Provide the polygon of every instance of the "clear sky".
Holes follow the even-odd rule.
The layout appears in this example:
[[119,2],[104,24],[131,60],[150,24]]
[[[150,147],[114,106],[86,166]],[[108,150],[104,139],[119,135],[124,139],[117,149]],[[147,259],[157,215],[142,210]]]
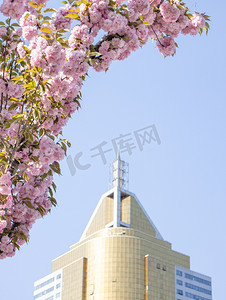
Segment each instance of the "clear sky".
[[[226,220],[225,216],[226,206],[226,134],[226,96],[225,21],[226,1],[218,1],[217,5],[213,1],[197,0],[197,10],[205,12],[211,16],[211,29],[208,36],[182,37],[178,39],[179,48],[175,57],[164,59],[159,53],[151,41],[123,62],[114,62],[107,73],[96,73],[91,71],[83,88],[82,109],[73,116],[63,133],[73,144],[68,153],[73,158],[82,151],[81,162],[90,165],[87,170],[77,169],[73,177],[66,160],[61,163],[63,176],[56,176],[58,207],[52,210],[51,214],[40,220],[33,227],[29,244],[22,247],[14,258],[8,258],[0,262],[0,300],[33,300],[33,282],[51,272],[51,260],[69,250],[69,246],[77,242],[80,238],[102,194],[108,190],[109,165],[116,158],[113,150],[106,153],[106,165],[99,156],[92,157],[96,152],[91,149],[106,141],[104,150],[113,149],[112,142],[122,134],[128,135],[135,147],[130,156],[127,151],[120,156],[130,164],[129,189],[136,194],[164,238],[172,244],[172,249],[191,256],[191,269],[212,277],[213,285],[213,300],[222,300],[225,296],[226,244]],[[139,148],[133,132],[154,124],[162,144],[153,141],[144,145],[143,152]],[[195,7],[195,1],[188,1],[191,7]],[[50,1],[54,7],[59,1]]]

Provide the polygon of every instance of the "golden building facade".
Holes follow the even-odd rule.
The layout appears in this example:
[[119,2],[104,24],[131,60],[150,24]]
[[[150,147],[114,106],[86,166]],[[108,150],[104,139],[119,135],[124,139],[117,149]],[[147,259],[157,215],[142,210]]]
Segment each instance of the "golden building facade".
[[[173,251],[170,243],[164,240],[135,195],[123,189],[123,169],[124,163],[118,158],[115,163],[114,174],[114,187],[102,196],[79,242],[70,247],[70,251],[52,261],[52,275],[60,272],[62,279],[61,286],[58,293],[56,288],[46,294],[49,285],[45,285],[34,294],[34,299],[43,300],[49,300],[57,298],[65,300],[176,300],[188,299],[188,289],[183,282],[183,289],[178,288],[177,283],[181,281],[175,278],[177,267],[190,273],[190,257]],[[212,300],[211,293],[202,298],[200,291],[192,289],[191,298],[201,300]],[[51,275],[45,279],[36,283],[35,287],[48,281]],[[210,280],[210,278],[200,274],[205,280]],[[197,293],[199,298],[193,298]]]

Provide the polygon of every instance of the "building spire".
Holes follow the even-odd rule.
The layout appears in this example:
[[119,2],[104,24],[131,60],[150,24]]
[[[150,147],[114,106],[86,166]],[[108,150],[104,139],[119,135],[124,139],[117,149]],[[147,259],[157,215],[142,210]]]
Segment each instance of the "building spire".
[[116,159],[112,164],[110,168],[110,184],[113,189],[113,187],[117,187],[120,189],[128,190],[128,185],[129,179],[128,181],[129,175],[129,167],[127,162],[121,160],[119,149],[117,152],[117,157]]
[[117,154],[117,160],[120,160],[120,151],[118,149]]
[[120,227],[121,222],[120,218],[121,212],[121,194],[123,190],[127,190],[128,188],[128,163],[125,163],[127,162],[121,160],[119,149],[117,152],[117,157],[115,161],[112,164],[110,168],[110,180],[111,188],[114,188],[114,214],[113,227]]

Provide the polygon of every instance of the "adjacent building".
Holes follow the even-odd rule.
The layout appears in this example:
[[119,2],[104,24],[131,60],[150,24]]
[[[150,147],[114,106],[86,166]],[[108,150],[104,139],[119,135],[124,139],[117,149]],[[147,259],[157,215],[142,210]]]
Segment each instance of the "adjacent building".
[[127,190],[127,164],[118,156],[112,167],[112,188],[102,196],[79,242],[72,246],[68,252],[53,260],[51,274],[35,282],[34,287],[34,299],[41,300],[120,300],[212,300],[211,278],[190,270],[190,257],[173,250],[171,244],[164,239],[135,195]]

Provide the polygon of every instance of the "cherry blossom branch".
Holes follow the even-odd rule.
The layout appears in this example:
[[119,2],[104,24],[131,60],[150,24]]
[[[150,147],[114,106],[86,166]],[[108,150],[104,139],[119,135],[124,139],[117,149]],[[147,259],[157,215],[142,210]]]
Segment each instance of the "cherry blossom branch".
[[157,34],[154,29],[152,25],[150,26],[153,31],[155,35],[157,40],[162,47],[165,47],[165,45],[163,45],[159,39]]
[[[20,0],[3,0],[0,6],[0,10],[7,18],[6,23],[0,22],[0,48],[2,59],[0,63],[2,72],[0,76],[0,110],[2,117],[0,124],[0,142],[2,149],[0,160],[0,245],[0,259],[14,255],[16,250],[29,238],[29,230],[37,219],[47,214],[51,207],[57,203],[52,194],[56,187],[53,181],[53,173],[60,174],[60,167],[59,163],[65,156],[69,142],[64,139],[57,140],[63,128],[76,110],[80,107],[81,89],[90,67],[97,71],[105,71],[114,60],[122,60],[141,47],[152,37],[156,42],[157,48],[163,56],[170,56],[174,54],[176,49],[174,38],[178,33],[195,35],[204,30],[208,32],[208,15],[195,13],[190,15],[187,7],[183,8],[170,0],[145,0],[141,1],[130,0],[128,6],[121,1],[84,1],[81,5],[74,2],[76,9],[71,7],[72,1],[58,10],[48,8],[42,14],[42,7],[46,0],[39,0],[38,4],[34,2],[29,2],[25,12]],[[106,33],[98,43],[93,44],[101,29]],[[11,19],[19,20],[20,25],[11,24]],[[73,19],[79,21],[71,29]],[[53,12],[52,17],[44,14]],[[155,31],[156,25],[160,25],[159,30]]]

